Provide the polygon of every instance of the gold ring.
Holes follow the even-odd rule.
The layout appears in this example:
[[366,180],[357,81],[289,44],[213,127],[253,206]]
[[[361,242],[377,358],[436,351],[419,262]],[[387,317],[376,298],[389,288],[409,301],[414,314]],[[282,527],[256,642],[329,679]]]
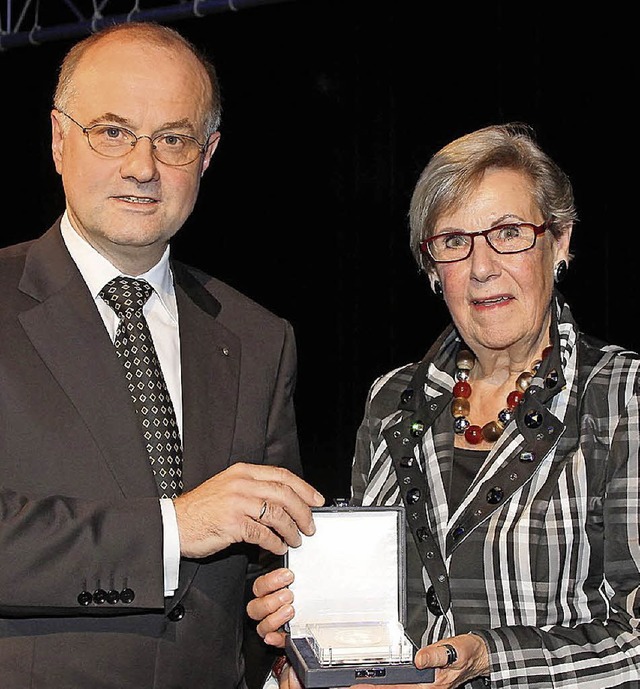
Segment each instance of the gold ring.
[[448,667],[449,666],[458,660],[458,656],[456,648],[453,645],[445,643],[440,645],[445,648],[447,655],[447,661],[444,667]]
[[259,515],[258,516],[257,521],[260,521],[264,516],[267,510],[267,502],[265,499],[262,504]]

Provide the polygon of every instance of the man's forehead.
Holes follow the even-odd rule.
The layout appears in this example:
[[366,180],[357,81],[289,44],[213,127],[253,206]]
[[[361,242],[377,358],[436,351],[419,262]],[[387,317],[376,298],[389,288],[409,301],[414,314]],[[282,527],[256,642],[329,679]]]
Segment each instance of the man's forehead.
[[206,70],[193,54],[182,46],[166,47],[148,41],[127,39],[120,44],[114,37],[108,37],[90,48],[78,63],[73,78],[76,95],[82,97],[82,88],[92,88],[91,97],[100,99],[101,94],[119,93],[134,97],[142,90],[154,99],[166,100],[183,98],[187,102],[210,97],[210,84]]

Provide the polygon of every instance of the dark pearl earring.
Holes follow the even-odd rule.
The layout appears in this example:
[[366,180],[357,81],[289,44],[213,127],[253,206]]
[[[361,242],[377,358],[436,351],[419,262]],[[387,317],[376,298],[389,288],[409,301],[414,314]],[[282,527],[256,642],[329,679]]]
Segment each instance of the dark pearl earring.
[[439,280],[435,280],[432,285],[432,288],[433,292],[438,298],[443,299],[443,291],[441,283]]
[[566,276],[568,269],[567,263],[565,260],[561,260],[555,265],[554,270],[554,280],[556,284],[562,282]]

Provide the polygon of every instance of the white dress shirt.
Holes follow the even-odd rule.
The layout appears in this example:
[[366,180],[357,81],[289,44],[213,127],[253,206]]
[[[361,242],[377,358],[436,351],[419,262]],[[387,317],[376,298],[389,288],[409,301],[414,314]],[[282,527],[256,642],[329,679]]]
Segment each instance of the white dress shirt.
[[[143,309],[150,331],[175,412],[178,426],[182,438],[182,408],[180,348],[177,307],[172,275],[169,264],[169,249],[168,246],[160,261],[148,271],[142,274],[128,277],[143,278],[153,287],[153,291]],[[61,233],[66,246],[93,296],[96,306],[113,342],[118,326],[118,318],[115,311],[98,295],[105,284],[122,273],[74,230],[65,211],[61,223]],[[163,524],[163,545],[165,596],[172,596],[178,584],[180,554],[178,530],[174,506],[171,499],[160,499]]]

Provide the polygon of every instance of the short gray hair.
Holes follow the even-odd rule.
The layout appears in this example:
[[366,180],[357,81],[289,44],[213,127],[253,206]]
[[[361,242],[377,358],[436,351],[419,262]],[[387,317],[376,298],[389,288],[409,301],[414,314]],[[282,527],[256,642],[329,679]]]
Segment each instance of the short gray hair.
[[477,186],[488,169],[512,169],[526,174],[531,180],[537,205],[545,220],[551,220],[550,232],[557,237],[572,226],[577,219],[572,186],[568,177],[560,168],[537,144],[532,128],[519,122],[485,127],[460,137],[446,145],[434,154],[422,172],[414,189],[409,209],[410,245],[413,256],[423,270],[431,265],[431,258],[420,253],[420,242],[433,234],[435,225],[441,216],[458,208],[464,201],[467,195]]

